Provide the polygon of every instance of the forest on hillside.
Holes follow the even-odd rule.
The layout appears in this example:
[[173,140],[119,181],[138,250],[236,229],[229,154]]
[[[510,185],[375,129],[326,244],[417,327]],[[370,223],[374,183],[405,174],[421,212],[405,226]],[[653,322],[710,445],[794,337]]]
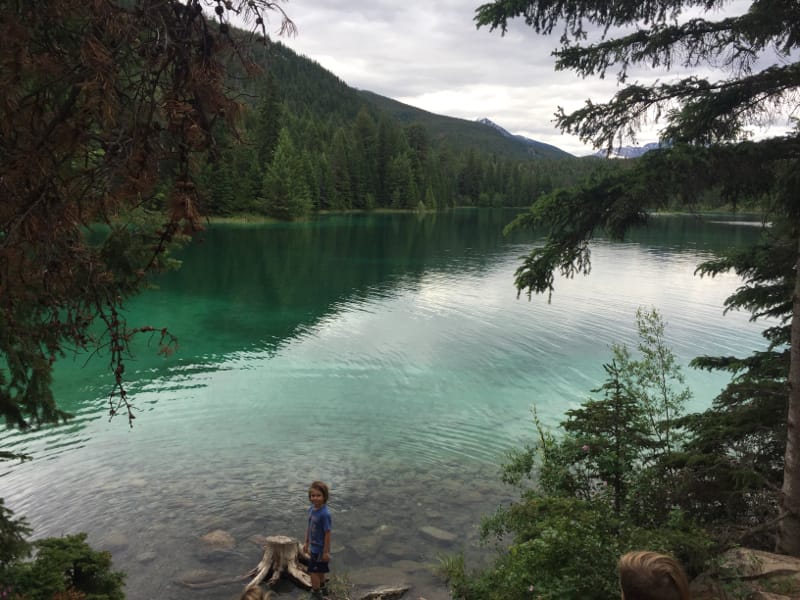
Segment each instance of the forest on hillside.
[[[366,210],[378,208],[439,210],[457,206],[526,207],[537,197],[559,187],[575,183],[600,170],[620,168],[618,162],[586,157],[522,158],[499,133],[483,125],[450,118],[448,134],[443,134],[420,122],[401,121],[380,107],[372,95],[358,92],[309,59],[299,56],[279,43],[270,43],[257,58],[264,71],[255,77],[228,67],[230,85],[247,102],[239,139],[228,136],[213,151],[200,179],[205,215],[259,214],[281,219],[295,219],[317,211]],[[468,143],[453,130],[486,127],[486,136]]]

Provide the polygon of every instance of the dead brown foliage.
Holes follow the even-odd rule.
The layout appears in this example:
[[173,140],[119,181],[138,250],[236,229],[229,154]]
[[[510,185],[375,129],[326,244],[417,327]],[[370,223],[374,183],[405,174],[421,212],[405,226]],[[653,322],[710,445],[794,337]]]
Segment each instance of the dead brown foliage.
[[122,382],[130,341],[135,334],[152,332],[165,353],[177,343],[164,329],[148,325],[128,326],[120,310],[125,299],[145,287],[148,275],[166,268],[169,247],[180,237],[199,230],[201,217],[194,178],[199,164],[213,145],[216,130],[234,127],[242,109],[225,88],[223,58],[234,54],[244,61],[244,49],[227,35],[227,18],[234,13],[253,18],[263,34],[266,14],[273,11],[287,28],[292,26],[278,4],[261,0],[219,2],[208,0],[2,0],[0,10],[0,207],[0,389],[0,413],[8,424],[22,428],[63,418],[50,392],[52,362],[69,350],[106,352],[116,379],[110,406],[111,415],[123,409],[131,420],[134,416]]

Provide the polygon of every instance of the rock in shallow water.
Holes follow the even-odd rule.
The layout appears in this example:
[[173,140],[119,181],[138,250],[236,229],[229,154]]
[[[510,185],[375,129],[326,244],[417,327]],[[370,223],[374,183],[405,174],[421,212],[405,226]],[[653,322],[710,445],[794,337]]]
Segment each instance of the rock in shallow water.
[[453,534],[433,526],[422,526],[419,530],[424,536],[435,541],[451,543],[457,539],[456,535]]
[[226,531],[219,529],[217,529],[201,537],[202,542],[215,549],[232,549],[235,545],[235,540],[231,534]]
[[127,549],[129,545],[129,541],[125,534],[119,531],[111,531],[105,536],[100,545],[101,549],[114,553]]
[[136,561],[143,564],[151,562],[157,558],[156,552],[152,551],[145,551],[136,556]]
[[408,573],[412,573],[422,571],[427,571],[431,569],[431,566],[421,562],[406,559],[393,562],[391,567]]

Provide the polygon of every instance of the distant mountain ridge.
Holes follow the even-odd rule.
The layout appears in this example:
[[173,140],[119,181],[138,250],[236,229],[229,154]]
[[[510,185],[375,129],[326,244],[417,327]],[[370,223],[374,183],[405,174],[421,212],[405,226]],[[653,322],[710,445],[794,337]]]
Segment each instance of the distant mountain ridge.
[[518,134],[512,134],[501,126],[487,118],[482,118],[475,121],[479,123],[490,127],[497,131],[503,136],[517,140],[526,145],[542,151],[548,150],[546,151],[560,152],[572,156],[555,146],[534,140]]
[[618,148],[614,148],[609,155],[605,150],[599,150],[592,155],[602,158],[619,158],[626,159],[637,158],[650,151],[662,147],[661,142],[654,142],[643,145],[645,146],[623,146]]
[[555,146],[511,134],[493,122],[488,128],[486,122],[469,120],[435,114],[365,90],[358,91],[368,101],[398,121],[405,124],[422,124],[436,140],[444,140],[457,147],[472,147],[479,151],[486,152],[517,159],[556,159],[575,158],[575,156]]

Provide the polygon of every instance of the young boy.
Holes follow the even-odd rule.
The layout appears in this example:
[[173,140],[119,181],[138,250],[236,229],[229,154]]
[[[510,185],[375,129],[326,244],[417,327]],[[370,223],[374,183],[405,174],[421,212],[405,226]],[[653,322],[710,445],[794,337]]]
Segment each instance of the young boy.
[[331,530],[331,517],[326,505],[329,495],[329,487],[323,482],[314,480],[309,487],[308,494],[311,505],[308,510],[308,522],[303,551],[310,554],[308,569],[311,579],[312,593],[315,598],[322,598],[327,591],[327,578],[330,548]]

